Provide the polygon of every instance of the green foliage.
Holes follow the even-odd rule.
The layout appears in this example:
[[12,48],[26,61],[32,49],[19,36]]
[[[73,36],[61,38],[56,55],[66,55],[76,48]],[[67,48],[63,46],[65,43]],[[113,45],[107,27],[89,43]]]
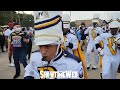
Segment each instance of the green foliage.
[[2,32],[2,29],[0,25],[0,32]]
[[70,23],[71,27],[75,27],[75,22],[72,22]]
[[26,14],[20,14],[15,12],[17,11],[0,11],[0,25],[8,25],[8,23],[9,21],[18,22],[20,23],[22,27],[27,26],[33,26],[34,22],[34,19],[32,15]]

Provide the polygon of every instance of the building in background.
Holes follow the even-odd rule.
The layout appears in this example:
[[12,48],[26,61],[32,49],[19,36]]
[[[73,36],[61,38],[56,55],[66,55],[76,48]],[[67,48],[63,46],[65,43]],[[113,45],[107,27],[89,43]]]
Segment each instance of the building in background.
[[[89,27],[92,23],[92,19],[90,20],[76,20],[75,23],[76,27],[79,27],[83,21],[84,23],[85,21],[86,27]],[[99,19],[99,25],[101,25],[101,19]]]

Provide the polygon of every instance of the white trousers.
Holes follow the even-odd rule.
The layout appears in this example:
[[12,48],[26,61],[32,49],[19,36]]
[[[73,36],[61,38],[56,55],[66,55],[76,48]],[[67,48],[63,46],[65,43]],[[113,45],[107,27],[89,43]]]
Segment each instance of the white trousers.
[[114,55],[107,56],[109,55],[104,55],[102,61],[102,78],[105,79],[116,79],[116,76],[118,68],[120,62],[119,58],[120,60],[120,56],[116,55],[112,56]]
[[94,62],[94,66],[98,66],[99,59],[98,56],[98,50],[96,49],[95,42],[93,41],[91,42],[89,42],[87,48],[86,56],[86,60],[88,67],[90,65],[91,57],[91,53],[94,48],[94,59],[95,57]]

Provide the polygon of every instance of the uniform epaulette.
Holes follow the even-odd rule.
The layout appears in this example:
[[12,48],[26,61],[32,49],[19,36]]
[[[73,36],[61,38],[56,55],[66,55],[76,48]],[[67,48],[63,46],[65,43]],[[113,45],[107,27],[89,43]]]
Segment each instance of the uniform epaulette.
[[39,50],[38,50],[36,50],[31,53],[40,52]]
[[65,57],[69,57],[77,61],[78,63],[82,61],[78,58],[78,57],[73,54],[72,54],[69,52],[65,50],[64,49],[63,54]]

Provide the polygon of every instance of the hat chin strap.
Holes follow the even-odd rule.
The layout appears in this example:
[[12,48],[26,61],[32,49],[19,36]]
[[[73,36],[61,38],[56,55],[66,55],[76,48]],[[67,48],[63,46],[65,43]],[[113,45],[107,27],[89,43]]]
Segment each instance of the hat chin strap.
[[59,52],[60,42],[60,40],[57,47],[57,50],[55,55],[57,56],[58,52]]

